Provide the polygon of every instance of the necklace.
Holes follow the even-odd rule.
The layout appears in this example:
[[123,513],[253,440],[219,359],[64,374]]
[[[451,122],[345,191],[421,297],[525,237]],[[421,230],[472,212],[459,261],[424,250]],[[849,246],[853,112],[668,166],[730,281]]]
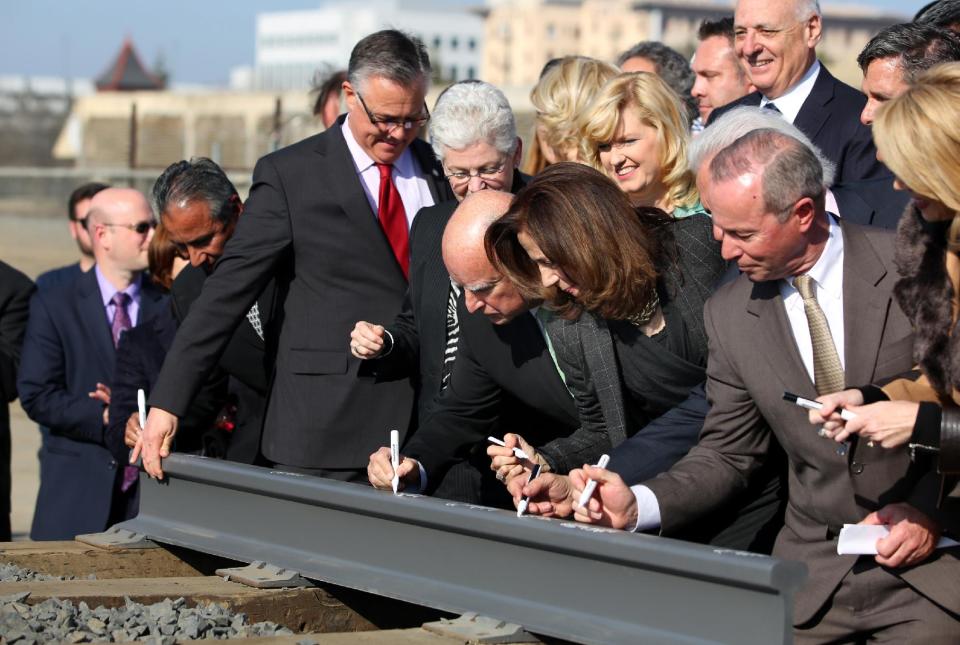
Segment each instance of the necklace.
[[648,324],[653,317],[660,303],[656,290],[654,290],[652,297],[643,308],[640,312],[627,317],[627,321],[638,327],[642,327]]

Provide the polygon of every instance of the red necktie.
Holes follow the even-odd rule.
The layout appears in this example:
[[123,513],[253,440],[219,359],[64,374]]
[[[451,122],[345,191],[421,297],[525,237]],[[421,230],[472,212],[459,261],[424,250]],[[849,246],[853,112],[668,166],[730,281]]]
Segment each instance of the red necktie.
[[375,163],[380,173],[380,182],[378,218],[392,248],[394,254],[406,278],[408,278],[409,270],[409,235],[406,215],[400,195],[391,177],[392,165]]

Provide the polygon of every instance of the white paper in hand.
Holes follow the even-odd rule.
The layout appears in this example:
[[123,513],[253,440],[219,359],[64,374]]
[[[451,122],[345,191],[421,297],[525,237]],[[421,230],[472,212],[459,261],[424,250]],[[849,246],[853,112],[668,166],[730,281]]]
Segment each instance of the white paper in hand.
[[[837,548],[838,555],[877,555],[876,542],[889,534],[890,525],[877,525],[845,524],[840,533]],[[938,543],[937,548],[956,546],[960,543],[950,538],[942,537]]]

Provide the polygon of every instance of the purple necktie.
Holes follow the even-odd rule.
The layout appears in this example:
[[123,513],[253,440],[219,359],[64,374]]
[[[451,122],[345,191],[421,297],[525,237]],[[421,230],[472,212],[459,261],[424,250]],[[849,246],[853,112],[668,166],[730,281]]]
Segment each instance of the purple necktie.
[[[117,292],[110,301],[115,305],[115,311],[111,326],[112,336],[115,347],[118,346],[120,335],[125,331],[131,328],[131,320],[127,308],[131,300],[130,294],[122,292]],[[138,479],[139,475],[139,470],[136,466],[126,465],[124,467],[121,485],[121,492],[127,492]]]
[[112,335],[114,346],[117,348],[121,333],[131,328],[131,321],[127,309],[128,305],[131,300],[131,296],[123,292],[116,292],[110,302],[115,305],[115,311],[111,325]]

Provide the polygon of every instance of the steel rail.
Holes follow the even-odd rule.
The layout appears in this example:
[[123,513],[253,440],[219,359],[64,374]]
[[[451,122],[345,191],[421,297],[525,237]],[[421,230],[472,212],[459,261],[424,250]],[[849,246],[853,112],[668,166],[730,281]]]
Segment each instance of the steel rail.
[[246,562],[257,560],[300,572],[305,577],[452,612],[473,612],[522,625],[530,631],[584,643],[791,643],[793,594],[807,576],[804,564],[673,540],[534,517],[517,518],[514,513],[414,495],[397,495],[363,486],[175,453],[163,461],[167,478],[161,483],[141,475],[140,515],[117,526],[144,534],[152,540]]

